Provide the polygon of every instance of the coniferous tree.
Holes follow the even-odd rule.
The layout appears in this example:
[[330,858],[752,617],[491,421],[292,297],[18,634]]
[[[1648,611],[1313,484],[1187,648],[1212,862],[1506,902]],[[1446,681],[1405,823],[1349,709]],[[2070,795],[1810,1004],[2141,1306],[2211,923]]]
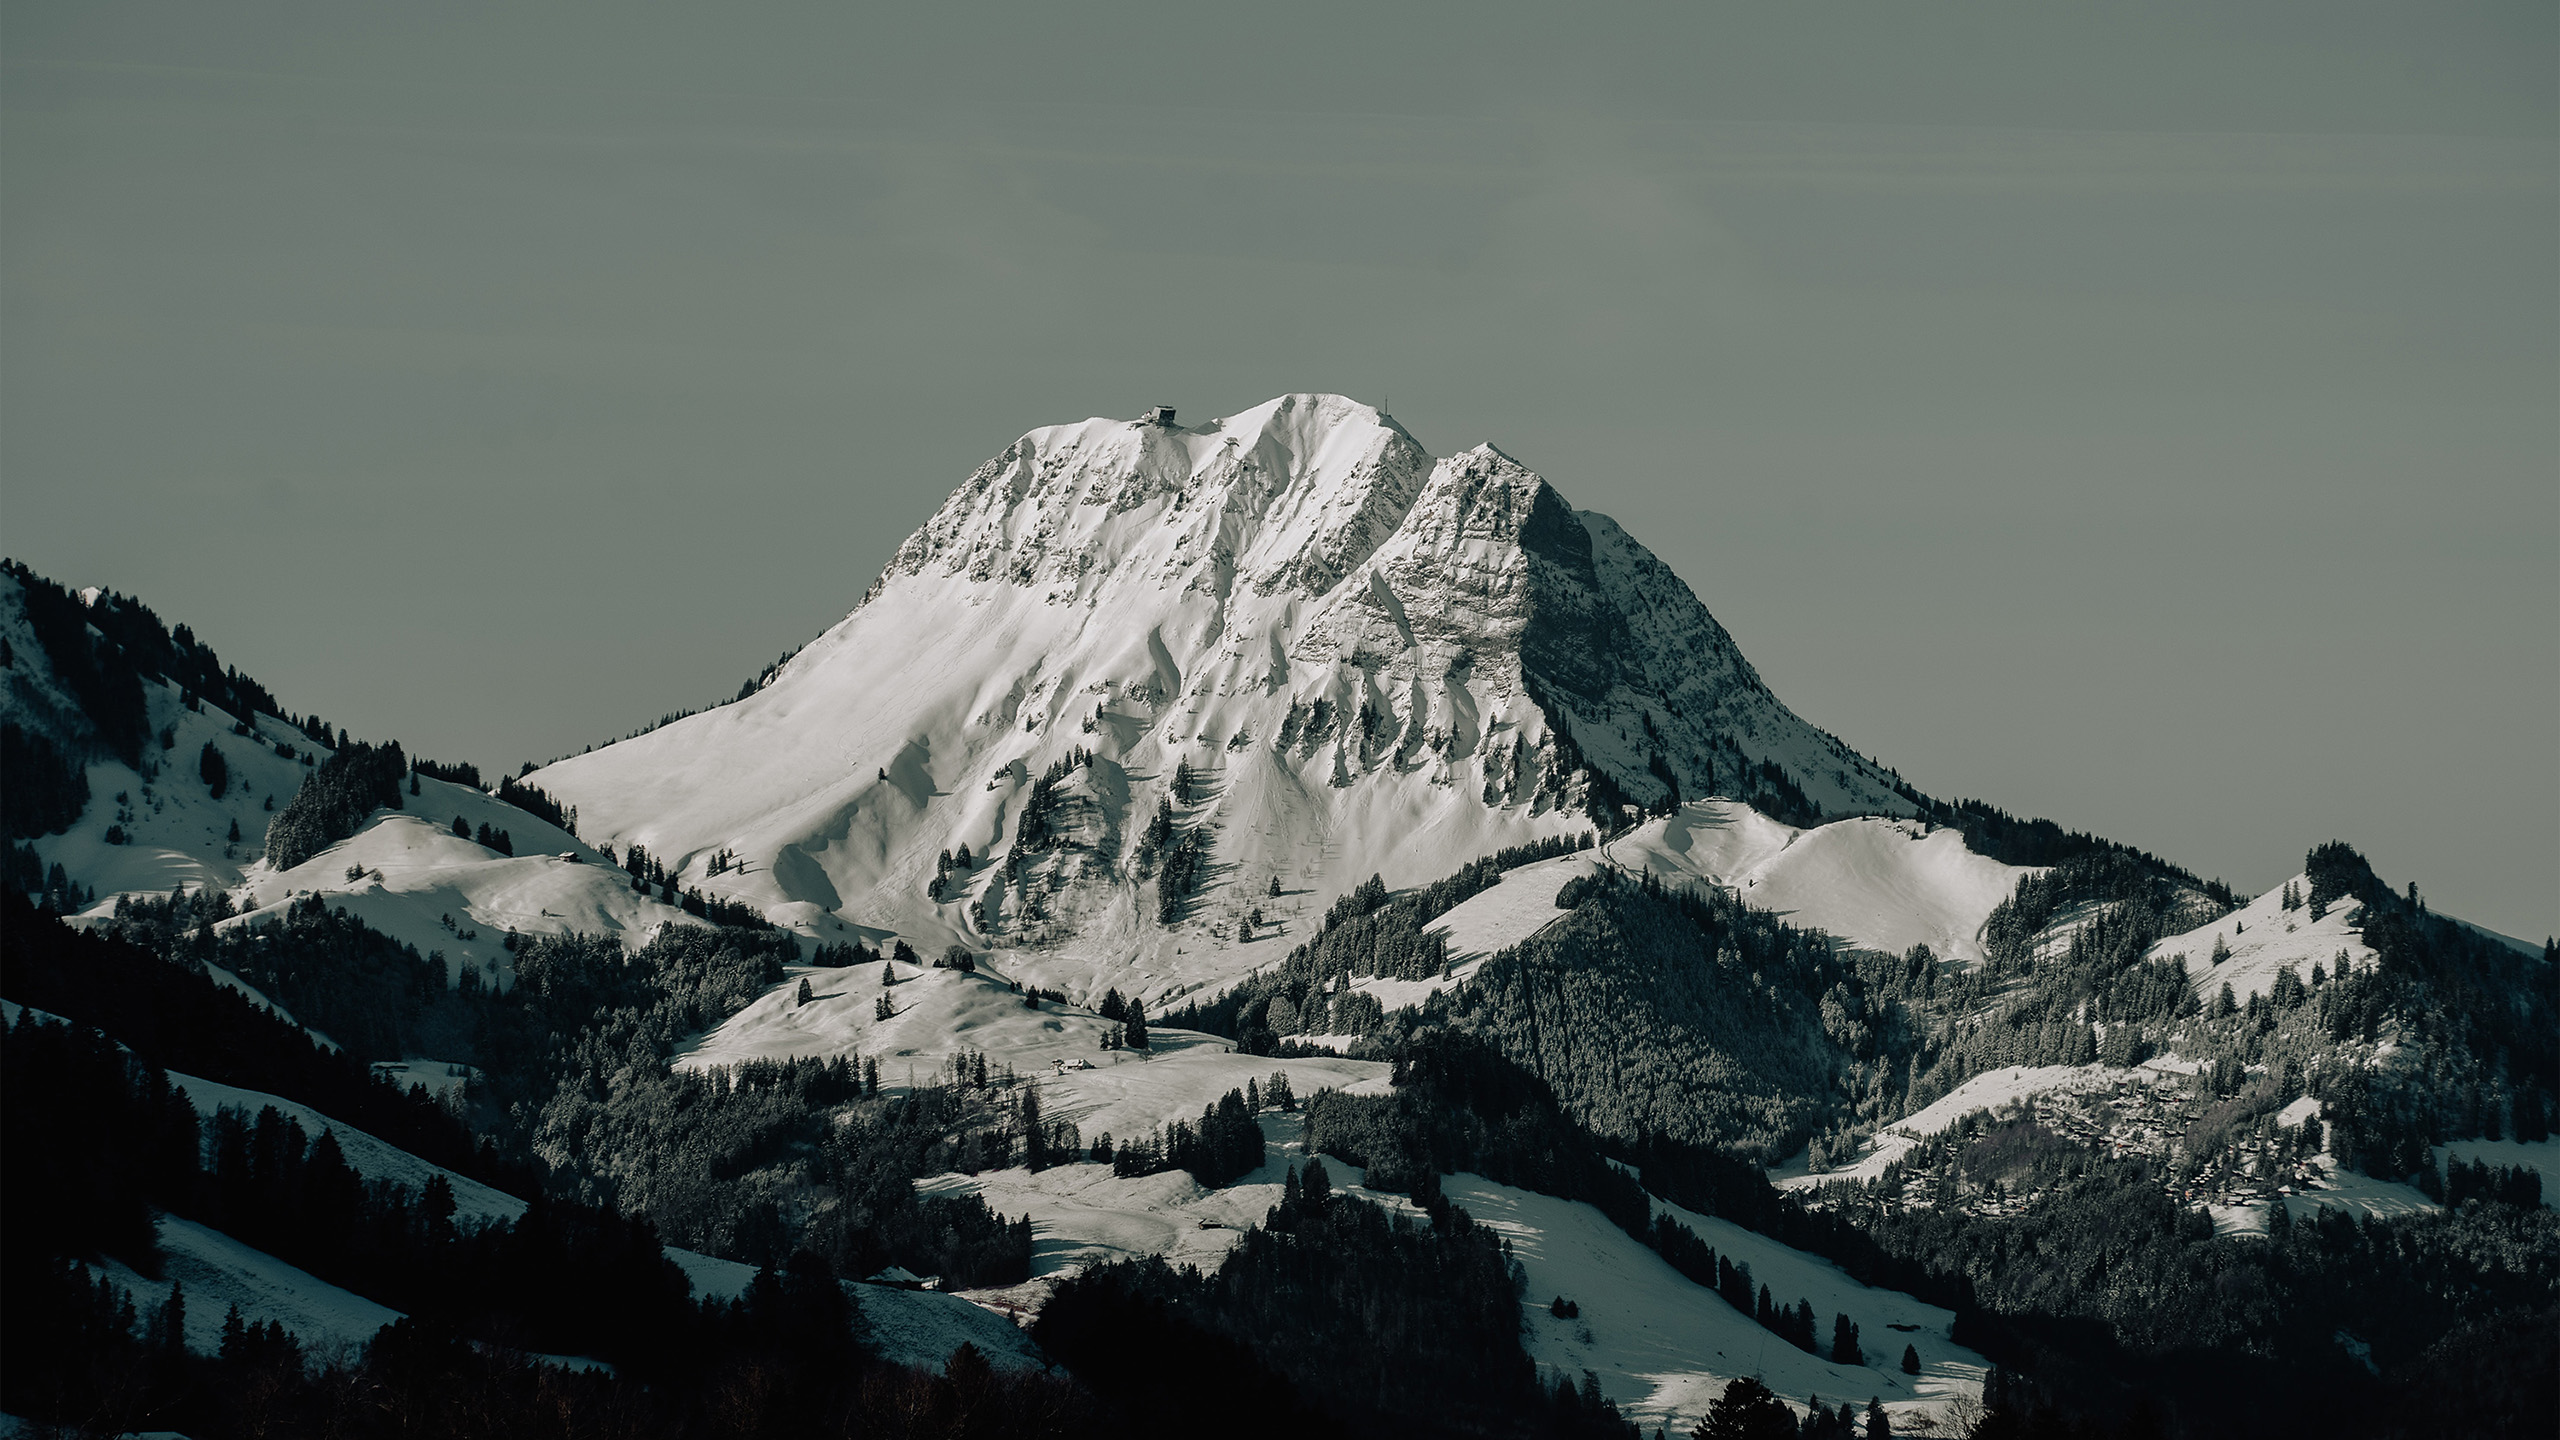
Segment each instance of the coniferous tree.
[[1041,1116],[1036,1085],[1023,1087],[1018,1112],[1018,1123],[1023,1135],[1023,1163],[1026,1168],[1036,1172],[1047,1168],[1053,1162],[1049,1150],[1049,1138]]
[[1836,1314],[1830,1357],[1835,1363],[1860,1365],[1864,1363],[1860,1343],[1858,1326],[1844,1313]]
[[2527,1084],[2520,1088],[2515,1099],[2514,1133],[2517,1141],[2536,1142],[2548,1139],[2550,1134],[2549,1120],[2540,1087]]
[[1746,1376],[1730,1381],[1692,1432],[1692,1440],[1797,1440],[1799,1429],[1792,1413],[1759,1379]]
[[1864,1413],[1864,1440],[1890,1440],[1892,1433],[1890,1419],[1877,1398],[1871,1396]]
[[382,746],[362,745],[343,747],[304,781],[284,810],[270,826],[267,838],[268,859],[279,870],[299,865],[329,845],[353,835],[375,807],[400,809],[403,805],[399,782],[409,766],[397,743]]
[[1142,1004],[1133,999],[1129,1003],[1122,1027],[1124,1043],[1131,1049],[1148,1050],[1150,1046]]
[[1901,1370],[1908,1375],[1917,1375],[1921,1373],[1921,1362],[1914,1345],[1906,1345],[1905,1353],[1901,1361]]
[[211,798],[219,800],[227,793],[229,778],[227,761],[213,741],[207,740],[200,753],[199,764],[200,777],[207,786]]
[[815,997],[809,980],[804,976],[799,983],[795,998],[795,1005],[804,1006],[812,1002]]
[[1279,878],[1276,874],[1271,877],[1268,888],[1268,895],[1273,898],[1277,898],[1283,895]]

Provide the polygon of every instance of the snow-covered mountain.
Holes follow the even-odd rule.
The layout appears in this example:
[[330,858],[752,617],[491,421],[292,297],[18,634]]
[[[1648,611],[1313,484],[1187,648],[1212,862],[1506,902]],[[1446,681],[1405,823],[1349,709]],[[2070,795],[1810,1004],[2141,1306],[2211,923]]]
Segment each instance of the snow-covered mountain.
[[[540,770],[533,781],[579,810],[586,838],[649,854],[786,922],[1021,951],[1035,978],[1080,992],[1111,982],[1157,994],[1220,981],[1285,950],[1285,925],[1236,939],[1250,909],[1312,911],[1375,872],[1392,886],[1422,882],[1506,844],[1592,826],[1595,814],[1681,795],[1764,793],[1824,813],[1912,813],[1891,776],[1779,703],[1687,585],[1607,517],[1574,510],[1548,482],[1489,445],[1435,461],[1388,416],[1338,395],[1290,395],[1197,428],[1101,419],[1031,431],[981,467],[907,540],[855,610],[743,700]],[[1193,834],[1192,882],[1166,906],[1163,857]],[[941,855],[966,845],[975,863],[936,887]],[[1175,794],[1178,765],[1196,777],[1187,800]],[[745,863],[714,876],[721,851]]]

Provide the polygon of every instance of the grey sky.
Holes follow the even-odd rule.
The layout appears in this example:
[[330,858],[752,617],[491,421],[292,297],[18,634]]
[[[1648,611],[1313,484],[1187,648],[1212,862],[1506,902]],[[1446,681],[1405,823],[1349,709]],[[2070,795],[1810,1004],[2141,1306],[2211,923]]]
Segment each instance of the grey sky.
[[300,706],[436,756],[499,764],[552,757],[714,698],[839,616],[941,494],[1026,427],[1165,403],[1217,415],[1292,389],[1381,397],[1435,454],[1489,439],[1633,530],[1692,583],[1793,707],[1937,793],[1974,795],[2119,837],[2255,889],[2334,834],[2453,911],[2519,935],[2560,929],[2560,39],[2544,4],[1923,5],[1617,8],[1124,7],[702,8],[13,4],[0,26],[0,541],[46,574],[138,592]]

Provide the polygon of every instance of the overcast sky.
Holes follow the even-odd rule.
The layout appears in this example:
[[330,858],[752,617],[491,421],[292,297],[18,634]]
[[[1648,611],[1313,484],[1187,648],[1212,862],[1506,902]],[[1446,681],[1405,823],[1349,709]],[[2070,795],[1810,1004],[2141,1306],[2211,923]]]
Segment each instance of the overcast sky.
[[128,4],[11,2],[0,28],[0,542],[44,574],[136,592],[302,710],[484,768],[553,757],[713,699],[845,613],[902,538],[977,464],[1028,427],[1173,403],[1194,420],[1302,389],[1381,399],[1436,454],[1489,440],[1629,528],[1691,582],[1790,705],[1937,795],[1973,795],[2125,840],[2256,890],[2336,835],[2452,912],[2532,938],[2560,929],[2560,47],[2550,3],[1525,7],[933,5],[893,22],[878,7]]

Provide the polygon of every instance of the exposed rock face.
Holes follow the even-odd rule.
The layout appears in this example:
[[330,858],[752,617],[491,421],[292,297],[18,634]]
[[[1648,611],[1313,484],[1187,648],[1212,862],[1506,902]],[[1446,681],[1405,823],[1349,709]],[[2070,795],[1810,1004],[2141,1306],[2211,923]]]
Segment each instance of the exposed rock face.
[[[1438,461],[1376,410],[1336,396],[1302,394],[1197,429],[1099,420],[1031,432],[977,470],[903,546],[856,610],[744,700],[539,772],[538,783],[578,807],[589,835],[687,863],[726,846],[750,867],[710,882],[823,931],[838,922],[1018,951],[1020,964],[1068,985],[1161,991],[1218,979],[1267,958],[1234,938],[1275,877],[1310,910],[1374,873],[1416,883],[1505,844],[1591,825],[1626,802],[1762,791],[1776,808],[1908,813],[1889,776],[1785,710],[1684,583],[1604,516],[1577,513],[1544,480],[1489,445]],[[992,863],[937,879],[937,853],[963,843]],[[1172,803],[1177,764],[1199,777],[1188,800]]]

